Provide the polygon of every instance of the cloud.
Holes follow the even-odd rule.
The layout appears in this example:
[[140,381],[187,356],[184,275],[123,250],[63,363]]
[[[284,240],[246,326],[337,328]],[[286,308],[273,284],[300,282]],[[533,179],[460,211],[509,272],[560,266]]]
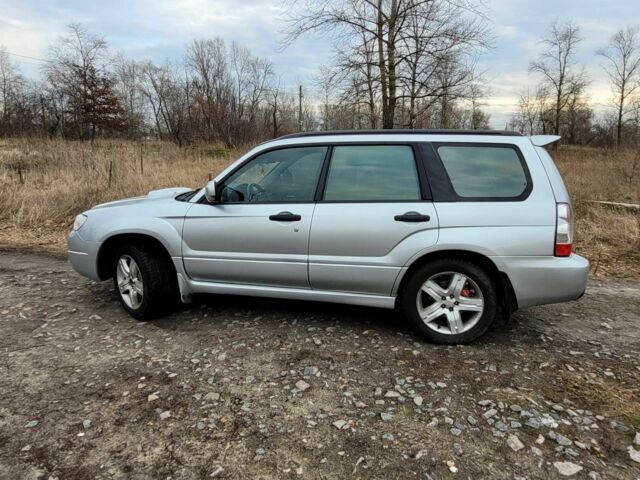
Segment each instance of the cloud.
[[[251,49],[254,54],[271,59],[286,84],[291,87],[299,82],[311,84],[319,66],[330,61],[332,50],[330,36],[312,36],[301,39],[284,51],[280,51],[279,44],[284,8],[282,0],[116,0],[97,2],[81,0],[0,0],[0,42],[11,52],[38,58],[45,56],[49,45],[63,33],[70,22],[80,22],[92,32],[104,35],[112,48],[136,59],[150,59],[159,62],[169,59],[180,61],[191,39],[221,36],[227,41],[236,41]],[[502,128],[515,106],[519,93],[528,86],[533,87],[537,78],[528,72],[529,64],[543,48],[539,41],[552,21],[573,19],[582,29],[585,40],[579,48],[578,60],[588,68],[593,82],[589,91],[593,104],[607,104],[610,94],[607,79],[594,52],[606,43],[611,34],[638,16],[636,3],[623,0],[564,0],[560,2],[556,0],[487,0],[487,16],[493,24],[496,38],[495,47],[481,58],[480,67],[486,71],[492,91],[487,109],[492,115],[494,126]],[[40,64],[36,61],[14,57],[27,75],[37,75]]]

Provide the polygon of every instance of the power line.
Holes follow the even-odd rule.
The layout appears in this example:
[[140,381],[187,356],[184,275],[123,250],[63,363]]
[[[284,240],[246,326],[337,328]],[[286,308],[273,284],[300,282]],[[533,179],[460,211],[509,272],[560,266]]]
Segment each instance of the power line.
[[18,57],[42,62],[47,63],[51,63],[51,61],[49,60],[39,58],[20,54],[15,53],[5,50],[3,51],[7,53],[7,54]]

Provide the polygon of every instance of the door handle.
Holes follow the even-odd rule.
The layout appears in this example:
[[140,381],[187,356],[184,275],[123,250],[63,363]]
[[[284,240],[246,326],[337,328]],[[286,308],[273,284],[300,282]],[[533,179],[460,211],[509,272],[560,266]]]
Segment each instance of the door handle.
[[273,221],[290,222],[296,222],[301,220],[301,216],[287,211],[285,211],[277,214],[271,215],[269,216],[269,220]]
[[406,213],[402,215],[396,215],[394,218],[395,221],[404,222],[426,222],[430,221],[430,216],[421,214],[418,212],[412,211]]

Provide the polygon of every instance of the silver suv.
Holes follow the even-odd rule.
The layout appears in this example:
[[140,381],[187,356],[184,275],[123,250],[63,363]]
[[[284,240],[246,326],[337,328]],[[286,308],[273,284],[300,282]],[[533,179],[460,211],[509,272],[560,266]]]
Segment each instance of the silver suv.
[[291,135],[261,144],[224,170],[204,188],[193,192],[185,188],[152,191],[146,196],[99,205],[77,217],[68,241],[68,256],[76,271],[96,281],[113,278],[123,306],[136,319],[147,320],[167,312],[175,300],[189,302],[194,294],[217,293],[311,300],[400,309],[418,332],[433,342],[452,344],[471,342],[481,336],[498,316],[508,316],[518,308],[578,299],[585,290],[589,262],[572,252],[573,226],[571,202],[558,170],[543,146],[559,139],[551,136],[524,137],[510,132],[390,131],[317,132]]

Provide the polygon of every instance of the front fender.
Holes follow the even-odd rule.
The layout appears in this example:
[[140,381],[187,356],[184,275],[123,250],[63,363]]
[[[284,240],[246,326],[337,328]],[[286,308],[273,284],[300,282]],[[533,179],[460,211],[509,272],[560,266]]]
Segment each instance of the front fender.
[[128,206],[107,208],[92,210],[86,213],[88,217],[87,222],[78,232],[84,240],[101,244],[114,236],[124,234],[137,234],[149,236],[159,241],[165,248],[171,257],[181,257],[181,238],[185,215],[192,204],[171,200],[155,203],[151,206]]

